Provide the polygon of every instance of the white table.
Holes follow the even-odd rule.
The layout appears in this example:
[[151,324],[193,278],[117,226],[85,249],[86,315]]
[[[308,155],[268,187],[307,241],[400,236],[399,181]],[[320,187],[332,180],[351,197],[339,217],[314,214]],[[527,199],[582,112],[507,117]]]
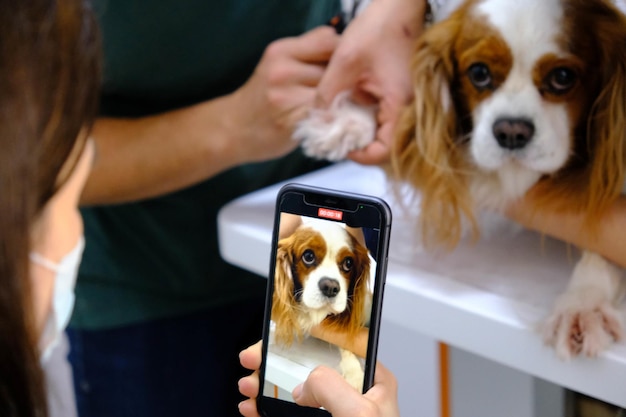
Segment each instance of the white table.
[[[380,169],[344,162],[291,181],[383,197],[390,204],[394,215],[383,314],[383,318],[411,330],[556,384],[622,407],[626,407],[626,344],[617,344],[596,359],[578,358],[566,363],[557,359],[552,349],[543,345],[535,328],[548,313],[556,296],[564,290],[577,256],[577,251],[560,242],[518,229],[503,219],[490,220],[487,224],[487,231],[478,242],[462,242],[454,252],[434,254],[422,251],[415,236],[414,216],[402,209]],[[223,257],[229,262],[264,276],[268,274],[272,224],[275,199],[280,184],[244,196],[224,207],[219,216],[220,249]]]

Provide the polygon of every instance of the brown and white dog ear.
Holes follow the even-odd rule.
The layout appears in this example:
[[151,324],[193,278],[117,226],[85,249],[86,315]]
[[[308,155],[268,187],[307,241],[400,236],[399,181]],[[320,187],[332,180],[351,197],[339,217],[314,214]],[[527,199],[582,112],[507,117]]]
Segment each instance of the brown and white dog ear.
[[565,28],[568,33],[578,34],[581,26],[589,28],[575,44],[583,44],[594,58],[587,60],[588,69],[583,82],[589,90],[589,106],[576,138],[575,161],[561,175],[541,181],[528,193],[532,196],[534,209],[539,212],[545,207],[553,211],[562,212],[578,211],[586,214],[586,227],[593,230],[603,218],[604,212],[622,192],[626,170],[626,45],[626,17],[609,2],[597,1],[582,1],[577,3],[577,12],[570,15],[577,17],[566,22],[570,26]]
[[370,296],[371,292],[370,285],[370,275],[371,263],[368,250],[365,246],[361,244],[357,238],[349,233],[351,239],[354,256],[354,267],[352,271],[352,283],[349,292],[349,297],[350,303],[347,310],[340,314],[331,316],[326,319],[325,324],[330,328],[339,329],[350,337],[355,337],[360,330],[366,323],[369,318],[369,311],[364,311],[371,309],[371,303]]
[[421,202],[420,228],[425,245],[442,244],[452,248],[461,237],[463,214],[475,225],[470,197],[467,190],[459,141],[463,135],[455,98],[452,93],[452,84],[455,76],[454,43],[463,23],[460,10],[447,19],[430,28],[418,39],[412,63],[412,77],[414,85],[414,99],[410,106],[404,111],[399,123],[392,148],[392,162],[393,172],[400,181],[406,182],[420,192]]
[[295,336],[301,336],[301,331],[296,324],[295,317],[295,312],[294,285],[292,273],[292,268],[293,258],[290,250],[292,239],[288,238],[279,240],[277,249],[274,282],[272,308],[272,312],[271,316],[276,325],[275,332],[275,338],[278,343],[288,346],[292,344]]
[[372,290],[370,286],[371,266],[371,261],[368,249],[364,246],[354,239],[354,251],[357,268],[355,272],[356,276],[353,297],[353,304],[350,313],[350,329],[356,333],[361,327],[365,325],[369,318],[371,307],[370,295]]
[[589,194],[587,211],[593,216],[601,212],[621,194],[624,180],[626,160],[626,17],[611,4],[602,4],[596,9],[597,17],[593,19],[596,27],[588,29],[594,31],[598,41],[599,62],[593,62],[593,70],[599,72],[601,77],[601,90],[594,103],[591,112],[587,145],[591,152],[591,169],[588,188]]

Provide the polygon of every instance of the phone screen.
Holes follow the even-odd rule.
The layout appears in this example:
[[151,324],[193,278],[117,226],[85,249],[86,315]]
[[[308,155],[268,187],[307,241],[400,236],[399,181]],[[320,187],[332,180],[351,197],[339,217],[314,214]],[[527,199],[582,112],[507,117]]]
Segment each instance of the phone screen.
[[[293,388],[304,381],[315,366],[324,365],[335,369],[357,390],[364,393],[372,384],[375,365],[391,217],[389,209],[385,202],[373,197],[288,184],[278,195],[273,239],[271,267],[266,306],[260,395],[258,402],[260,414],[271,416],[290,415],[296,406],[291,395]],[[298,412],[304,415],[329,415],[325,410],[298,408]]]

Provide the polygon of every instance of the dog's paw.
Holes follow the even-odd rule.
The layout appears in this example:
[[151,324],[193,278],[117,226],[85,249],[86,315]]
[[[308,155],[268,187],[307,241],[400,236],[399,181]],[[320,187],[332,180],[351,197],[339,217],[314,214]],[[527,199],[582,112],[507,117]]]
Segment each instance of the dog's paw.
[[560,296],[551,315],[544,324],[542,330],[544,341],[555,348],[557,356],[564,360],[568,360],[575,356],[580,355],[595,357],[609,347],[612,342],[622,340],[624,336],[624,330],[620,311],[614,306],[610,300],[595,288],[584,287],[571,290]]
[[292,137],[299,142],[305,154],[315,158],[333,161],[343,160],[350,151],[363,148],[374,141],[376,130],[375,112],[373,108],[357,105],[350,100],[348,93],[341,93],[335,99],[330,108],[326,109],[313,109],[307,118],[298,123]]
[[344,349],[340,349],[341,356],[340,367],[341,373],[348,383],[359,392],[363,392],[364,373],[360,361],[356,355],[350,351]]

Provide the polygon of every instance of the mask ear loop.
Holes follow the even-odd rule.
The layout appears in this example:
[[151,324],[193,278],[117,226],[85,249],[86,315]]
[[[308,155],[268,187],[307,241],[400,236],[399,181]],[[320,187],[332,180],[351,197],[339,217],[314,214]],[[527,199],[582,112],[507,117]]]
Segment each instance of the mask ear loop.
[[54,262],[35,252],[31,252],[29,255],[29,259],[34,263],[47,269],[55,273],[58,272],[59,267],[57,263]]

